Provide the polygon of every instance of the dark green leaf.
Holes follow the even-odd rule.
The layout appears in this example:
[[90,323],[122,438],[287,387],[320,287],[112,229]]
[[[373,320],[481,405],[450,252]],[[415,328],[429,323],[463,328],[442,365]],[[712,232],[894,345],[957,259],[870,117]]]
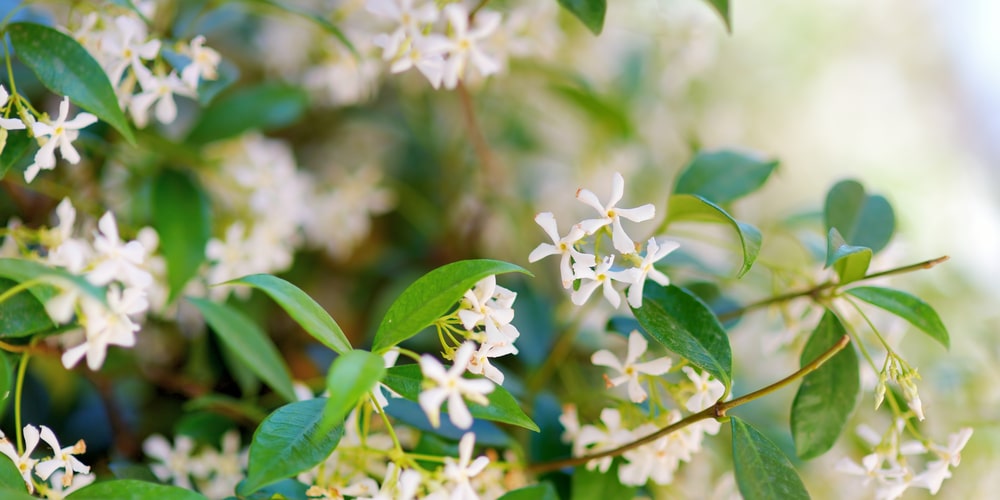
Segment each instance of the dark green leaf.
[[415,335],[445,314],[480,280],[491,275],[513,272],[530,273],[519,266],[501,261],[483,259],[459,261],[438,268],[424,275],[406,289],[402,293],[389,308],[377,330],[373,344],[373,352],[380,354],[395,345]]
[[853,288],[845,292],[851,295],[894,314],[904,319],[927,334],[947,348],[950,348],[950,337],[946,328],[936,312],[931,306],[917,297],[899,290],[880,287],[865,286]]
[[585,467],[576,467],[573,472],[571,487],[571,500],[604,500],[634,498],[637,488],[623,485],[619,480],[617,470],[619,466],[616,462],[606,473],[595,470],[589,470]]
[[26,132],[20,131],[9,133],[4,129],[0,134],[7,134],[7,138],[0,156],[0,180],[4,177],[7,171],[18,163],[34,145],[36,143]]
[[508,492],[499,498],[499,500],[559,500],[559,496],[551,482],[545,482],[521,488]]
[[721,207],[697,195],[685,194],[675,194],[670,197],[668,204],[668,212],[663,229],[671,223],[683,221],[722,223],[728,225],[734,229],[740,241],[743,261],[737,277],[745,275],[751,268],[759,253],[762,239],[759,231],[754,226],[736,220]]
[[785,500],[808,499],[809,495],[795,469],[781,450],[757,430],[735,416],[731,418],[734,471],[739,491],[745,500],[769,500],[780,499]]
[[123,479],[93,483],[73,493],[66,498],[70,500],[106,500],[112,498],[116,500],[144,500],[154,498],[158,500],[205,500],[204,496],[196,492],[179,487],[131,479]]
[[0,418],[2,418],[8,407],[8,400],[13,393],[14,387],[14,367],[8,354],[0,352]]
[[382,357],[363,350],[352,350],[337,357],[330,366],[327,376],[327,389],[329,393],[321,424],[321,431],[325,431],[343,423],[345,418],[353,408],[375,388],[386,372],[385,363]]
[[302,89],[284,84],[276,83],[269,83],[254,87],[237,90],[219,97],[203,110],[200,119],[189,133],[188,142],[202,144],[237,136],[251,130],[270,130],[289,125],[299,119],[308,108],[308,96]]
[[[829,359],[816,370],[804,377],[793,402],[791,410],[791,429],[798,456],[803,459],[811,459],[823,454],[834,445],[858,403],[861,394],[858,357],[853,346],[848,346]],[[819,324],[810,337],[802,353],[800,363],[804,366],[816,359],[839,341],[847,332],[837,316],[830,311],[826,311]]]
[[731,349],[727,334],[718,320],[705,303],[685,290],[673,285],[665,287],[657,286],[648,286],[644,288],[642,308],[632,308],[633,313],[645,331],[664,346],[706,371],[722,383],[728,394],[731,384]]
[[870,248],[874,254],[883,249],[891,239],[895,226],[894,210],[883,196],[866,194],[864,187],[856,181],[846,180],[838,183],[828,192],[825,205],[824,216],[827,231],[833,228],[837,229],[847,244]]
[[291,403],[279,408],[265,419],[255,432],[250,446],[247,479],[236,488],[241,496],[245,496],[265,486],[296,475],[311,468],[325,460],[337,446],[344,432],[343,426],[338,427],[332,431],[322,432],[320,427],[327,398],[317,398],[309,400]]
[[114,475],[115,479],[130,479],[155,483],[159,481],[148,465],[134,463],[123,461],[116,461],[109,463],[108,467]]
[[[523,411],[514,397],[502,386],[497,385],[492,392],[487,395],[489,402],[489,406],[483,406],[467,401],[469,412],[476,418],[506,423],[529,429],[537,432],[539,428]],[[383,381],[384,384],[408,400],[417,401],[422,388],[423,375],[418,364],[411,364],[389,368]],[[442,411],[447,413],[447,405],[443,405]]]
[[242,0],[249,3],[264,5],[298,16],[313,22],[329,33],[335,36],[354,56],[359,58],[360,56],[356,49],[340,28],[321,15],[301,7],[296,6],[293,3],[275,0]]
[[607,7],[606,0],[559,0],[560,5],[576,17],[595,35],[599,35],[602,32]]
[[174,170],[163,170],[153,183],[152,196],[152,213],[153,225],[159,236],[160,248],[166,260],[167,268],[167,279],[170,290],[169,300],[172,301],[196,273],[205,259],[205,249],[211,235],[210,203],[202,188],[188,173]]
[[729,0],[705,0],[721,17],[725,24],[727,31],[732,32],[731,14],[729,4]]
[[111,82],[98,62],[72,37],[52,28],[34,23],[20,22],[7,25],[7,31],[17,57],[35,73],[41,83],[52,92],[60,96],[68,96],[72,103],[89,112],[117,129],[127,141],[134,144],[134,135],[120,107]]
[[233,285],[248,285],[263,291],[273,299],[305,330],[326,346],[338,353],[343,354],[353,350],[346,336],[339,326],[333,319],[319,304],[300,289],[285,280],[271,275],[258,274],[243,277],[226,283]]
[[831,228],[828,237],[828,243],[826,267],[833,266],[839,278],[839,283],[844,284],[863,278],[866,274],[872,257],[872,249],[865,247],[853,246],[846,244],[836,228]]
[[725,150],[714,152],[701,152],[696,155],[680,174],[673,193],[698,195],[719,205],[724,205],[753,192],[761,187],[778,165],[778,161],[764,161],[745,154]]
[[27,494],[27,486],[17,467],[12,460],[2,459],[0,462],[0,488],[18,491],[16,492]]
[[[26,289],[11,296],[0,302],[0,338],[12,338],[29,336],[37,332],[48,330],[54,326],[42,303]],[[19,284],[15,281],[0,278],[0,296]]]
[[261,328],[246,316],[234,308],[205,299],[188,297],[189,301],[197,307],[220,340],[268,385],[289,402],[296,400],[289,371],[276,347]]

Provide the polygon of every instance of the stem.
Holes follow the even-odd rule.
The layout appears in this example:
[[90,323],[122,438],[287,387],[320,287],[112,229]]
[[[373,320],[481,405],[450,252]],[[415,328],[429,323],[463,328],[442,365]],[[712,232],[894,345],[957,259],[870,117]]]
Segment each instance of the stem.
[[496,186],[502,185],[500,171],[497,166],[491,150],[476,119],[474,106],[470,95],[463,82],[458,82],[457,91],[460,99],[465,123],[477,156],[483,168],[482,175],[479,176],[480,184],[483,193],[491,193]]
[[0,294],[0,304],[1,304],[15,295],[20,292],[28,289],[33,286],[42,282],[41,278],[35,278],[19,283]]
[[710,418],[725,418],[729,410],[778,390],[814,371],[843,349],[850,343],[849,335],[845,335],[825,352],[811,362],[787,377],[770,385],[736,399],[726,402],[721,401],[697,413],[690,415],[679,421],[658,430],[648,435],[613,449],[584,456],[534,464],[527,467],[526,471],[536,474],[584,464],[592,460],[608,457],[621,455],[627,451],[657,440],[663,437],[702,420]]
[[31,355],[25,351],[22,355],[17,374],[15,385],[15,420],[18,454],[21,455],[24,451],[24,446],[22,424],[22,410],[21,406],[23,389],[27,365]]

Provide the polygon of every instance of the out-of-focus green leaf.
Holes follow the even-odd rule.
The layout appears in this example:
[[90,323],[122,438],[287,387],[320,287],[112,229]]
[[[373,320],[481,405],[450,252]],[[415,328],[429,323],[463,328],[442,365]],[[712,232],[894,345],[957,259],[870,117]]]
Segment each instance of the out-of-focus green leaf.
[[273,0],[241,0],[252,4],[264,5],[301,17],[315,23],[329,33],[333,35],[356,57],[360,57],[355,47],[339,27],[326,18],[319,14],[298,6],[290,2]]
[[116,480],[97,482],[87,486],[67,496],[67,500],[105,500],[109,499],[124,500],[144,500],[154,498],[158,500],[205,500],[204,496],[194,491],[176,486],[148,482],[132,479]]
[[363,350],[352,350],[337,357],[330,366],[327,376],[327,389],[329,396],[324,410],[320,428],[321,432],[342,424],[345,418],[361,399],[367,396],[384,376],[386,372],[385,363],[382,357]]
[[634,498],[637,488],[623,485],[619,480],[617,470],[620,464],[613,464],[611,468],[605,473],[595,470],[590,470],[585,467],[576,467],[573,472],[571,487],[571,500],[600,500]]
[[499,500],[559,500],[559,496],[551,482],[540,483],[510,491],[499,498]]
[[[856,407],[860,397],[860,380],[857,354],[853,346],[848,346],[829,359],[817,369],[804,377],[792,404],[790,424],[797,455],[804,459],[814,458],[828,451],[835,443]],[[827,310],[817,327],[813,332],[802,352],[800,362],[803,367],[834,346],[847,332],[837,316]]]
[[554,85],[552,88],[556,94],[564,98],[586,114],[594,123],[602,126],[612,134],[618,137],[625,138],[634,135],[634,127],[622,104],[616,103],[606,97],[599,95],[585,85]]
[[835,227],[848,245],[870,248],[873,253],[877,253],[887,245],[893,234],[895,227],[894,211],[887,199],[879,195],[869,195],[858,181],[846,180],[834,185],[828,193],[825,204],[824,217],[827,231]]
[[21,283],[31,280],[38,280],[39,284],[29,288],[30,293],[43,303],[57,294],[60,289],[71,287],[97,301],[103,304],[107,303],[106,296],[103,289],[93,285],[84,278],[73,274],[61,268],[51,267],[39,262],[22,259],[6,258],[0,258],[0,276]]
[[296,400],[289,371],[276,347],[261,328],[241,312],[231,307],[204,299],[188,297],[189,301],[197,307],[219,339],[269,386],[289,402]]
[[560,5],[576,17],[595,35],[599,35],[602,32],[607,6],[606,0],[558,0]]
[[849,289],[846,293],[885,310],[902,318],[926,333],[932,338],[942,344],[946,349],[950,347],[950,337],[948,331],[935,310],[927,303],[915,296],[903,291],[881,287],[866,286]]
[[196,273],[205,259],[205,249],[211,235],[211,226],[210,203],[201,186],[187,173],[175,170],[163,170],[153,182],[152,193],[152,212],[153,226],[159,235],[160,247],[165,258],[167,266],[167,280],[170,290],[169,300],[172,301]]
[[760,188],[778,166],[778,161],[765,161],[739,152],[723,150],[712,152],[699,152],[684,169],[678,177],[673,193],[697,195],[719,205],[724,205],[749,194]]
[[667,218],[664,223],[664,230],[670,223],[683,221],[721,223],[729,225],[736,233],[740,241],[743,261],[738,273],[738,277],[745,275],[751,268],[759,253],[762,239],[761,234],[753,225],[738,221],[721,207],[700,196],[688,194],[675,194],[669,197]]
[[872,256],[871,248],[847,245],[835,227],[831,228],[828,237],[828,245],[826,267],[833,266],[839,278],[839,283],[844,284],[861,279],[866,275]]
[[705,0],[721,17],[726,27],[727,31],[732,32],[731,14],[729,0]]
[[236,90],[219,97],[203,110],[200,119],[189,133],[187,141],[196,144],[202,144],[237,136],[251,130],[270,130],[289,125],[299,119],[308,108],[308,96],[301,88],[279,83],[266,83],[258,86]]
[[789,500],[809,499],[809,495],[793,466],[779,448],[758,431],[737,417],[731,417],[732,441],[734,472],[739,490],[745,500],[772,500],[776,499]]
[[4,177],[7,171],[14,166],[19,163],[29,150],[31,150],[36,142],[23,131],[19,131],[9,132],[3,129],[0,133],[8,135],[1,154],[0,152],[0,180]]
[[[41,302],[28,291],[24,290],[9,297],[0,303],[0,338],[12,338],[29,336],[35,333],[53,328],[53,323]],[[16,281],[0,278],[0,295],[18,285]]]
[[111,82],[98,62],[72,37],[55,29],[35,23],[19,22],[8,25],[6,30],[17,57],[33,71],[43,85],[57,95],[69,97],[72,103],[89,112],[118,130],[127,141],[134,144],[134,135],[120,107]]

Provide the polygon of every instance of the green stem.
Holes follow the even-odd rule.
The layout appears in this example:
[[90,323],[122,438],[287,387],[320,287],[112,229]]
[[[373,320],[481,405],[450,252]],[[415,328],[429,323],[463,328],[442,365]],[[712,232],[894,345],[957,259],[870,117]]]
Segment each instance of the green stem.
[[18,293],[43,282],[40,278],[36,278],[19,283],[0,294],[0,304],[1,304]]
[[30,354],[26,352],[22,354],[15,383],[15,421],[18,452],[19,456],[24,453],[24,446],[22,422],[22,409],[21,405],[22,401],[23,388],[27,365],[30,358]]

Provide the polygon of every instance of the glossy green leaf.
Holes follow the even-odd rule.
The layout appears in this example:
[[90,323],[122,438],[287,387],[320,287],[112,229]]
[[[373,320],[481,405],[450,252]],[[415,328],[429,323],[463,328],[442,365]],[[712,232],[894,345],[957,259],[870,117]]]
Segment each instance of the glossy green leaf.
[[560,5],[576,17],[595,35],[599,35],[602,32],[607,6],[606,0],[558,0]]
[[555,488],[551,482],[546,481],[541,483],[521,488],[508,492],[499,498],[499,500],[559,500],[559,496]]
[[304,114],[308,107],[308,95],[300,88],[279,83],[267,83],[255,87],[239,89],[219,97],[203,110],[200,119],[188,135],[188,143],[201,144],[234,137],[251,130],[272,130],[292,124]]
[[[8,459],[4,459],[0,461],[0,488],[27,494],[27,488],[26,484],[14,462]],[[5,496],[1,498],[7,498]]]
[[731,12],[730,9],[729,0],[705,0],[719,15],[721,17],[725,24],[727,31],[732,32]]
[[901,317],[924,332],[947,348],[950,348],[950,337],[948,331],[935,310],[927,303],[915,296],[899,290],[881,287],[865,286],[849,289],[846,293]]
[[839,278],[839,283],[844,284],[861,279],[866,275],[872,256],[871,248],[847,245],[835,227],[831,228],[828,237],[828,243],[826,267],[833,266]]
[[739,491],[745,500],[771,500],[778,499],[787,500],[808,499],[809,495],[793,466],[779,448],[758,431],[737,417],[731,417],[733,459],[735,476]]
[[324,411],[320,429],[325,431],[343,423],[345,418],[353,408],[375,388],[386,372],[385,363],[382,357],[363,350],[353,350],[337,357],[330,366],[327,375],[327,388],[329,395]]
[[249,459],[247,477],[237,488],[239,495],[245,496],[268,485],[296,475],[313,467],[325,460],[337,446],[344,432],[343,426],[338,427],[332,431],[321,431],[321,423],[327,398],[317,398],[288,404],[279,408],[266,418],[254,433],[249,450]]
[[738,273],[738,277],[745,275],[751,268],[759,253],[762,239],[761,234],[753,225],[738,221],[722,208],[700,196],[688,194],[673,194],[668,201],[668,212],[663,229],[671,223],[683,221],[721,223],[729,225],[739,238],[743,261]]
[[589,470],[584,466],[579,466],[574,469],[571,484],[571,500],[595,500],[628,499],[635,497],[636,488],[624,485],[619,481],[617,471],[619,464],[614,462],[610,469],[605,473],[595,470]]
[[4,415],[9,405],[8,402],[14,390],[14,369],[15,365],[12,361],[9,354],[5,353],[0,353],[0,419]]
[[111,82],[98,62],[72,37],[53,28],[33,23],[19,22],[7,25],[7,32],[18,59],[33,71],[43,85],[58,96],[69,96],[72,103],[89,112],[118,130],[127,141],[134,144],[134,135],[120,107]]
[[69,495],[67,500],[105,500],[109,499],[122,500],[145,500],[154,498],[158,500],[205,500],[204,496],[199,493],[181,487],[130,479],[103,481],[91,484]]
[[699,152],[679,175],[673,193],[697,195],[719,205],[725,205],[757,190],[763,185],[778,165],[778,161],[766,161],[741,153],[723,150],[712,152]]
[[[0,303],[0,338],[11,338],[24,337],[53,328],[53,323],[41,302],[26,289],[10,296]],[[0,296],[19,284],[15,281],[0,278]]]
[[160,248],[166,260],[167,270],[167,280],[170,291],[169,301],[173,300],[196,273],[205,259],[205,248],[211,236],[210,202],[199,184],[189,173],[173,170],[163,170],[153,182],[152,193],[152,223],[159,236]]
[[24,131],[9,132],[3,129],[0,134],[6,134],[7,137],[4,143],[2,152],[0,152],[0,180],[4,177],[7,171],[19,163],[34,146],[37,143]]
[[343,354],[352,350],[351,345],[343,331],[330,315],[313,299],[299,288],[283,279],[268,274],[257,274],[243,277],[225,283],[231,285],[248,285],[264,292],[274,300],[306,331],[316,339],[339,354]]
[[197,307],[220,340],[224,344],[265,383],[288,401],[296,400],[289,371],[278,350],[261,328],[243,313],[225,304],[219,304],[206,299],[188,297],[189,301]]
[[[810,459],[821,455],[832,448],[856,408],[861,394],[858,357],[854,347],[849,345],[828,360],[816,370],[804,377],[792,404],[790,423],[797,454],[801,459]],[[813,361],[837,343],[847,332],[837,316],[827,310],[802,351],[800,362],[802,367]]]
[[[539,428],[523,411],[514,397],[502,386],[495,386],[494,390],[488,394],[489,406],[484,406],[466,401],[470,413],[476,418],[511,424],[538,432]],[[422,388],[423,375],[418,364],[411,364],[389,368],[382,382],[391,389],[407,399],[413,401],[417,401]],[[447,405],[443,405],[442,411],[447,413]]]
[[894,212],[889,202],[883,196],[866,194],[864,187],[858,182],[851,179],[835,184],[828,193],[825,204],[824,217],[827,231],[833,228],[837,229],[847,244],[854,246],[867,247],[876,253],[883,249],[891,239],[895,228],[895,219]]
[[58,293],[59,289],[73,287],[78,291],[88,295],[102,304],[106,304],[106,298],[105,291],[101,288],[91,284],[85,278],[73,274],[61,268],[50,267],[42,263],[23,259],[0,258],[0,277],[5,278],[21,283],[31,280],[36,280],[41,283],[29,288],[30,293],[43,303]]
[[673,285],[662,287],[649,284],[644,289],[642,307],[632,309],[633,313],[645,331],[668,349],[690,361],[694,365],[703,369],[725,385],[727,392],[731,386],[732,354],[727,334],[717,318],[706,304],[686,290]]
[[320,14],[298,6],[291,2],[274,0],[242,0],[246,2],[253,4],[265,5],[305,19],[314,23],[335,37],[356,57],[360,57],[355,47],[339,27],[334,24],[328,19]]
[[483,259],[459,261],[442,266],[424,275],[407,288],[402,293],[389,308],[377,330],[373,344],[373,352],[380,354],[395,345],[415,335],[452,309],[467,291],[471,289],[478,281],[491,275],[513,272],[518,272],[530,275],[528,271],[516,265],[500,261]]

